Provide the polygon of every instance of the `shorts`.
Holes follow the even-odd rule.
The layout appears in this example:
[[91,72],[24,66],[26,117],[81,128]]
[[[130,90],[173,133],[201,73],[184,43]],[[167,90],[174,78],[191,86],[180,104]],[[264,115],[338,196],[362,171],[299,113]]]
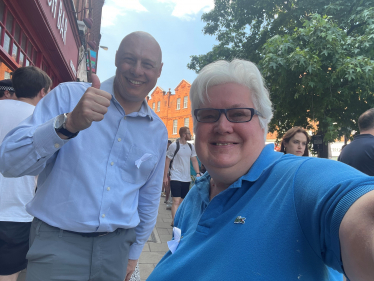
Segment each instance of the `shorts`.
[[183,200],[189,191],[190,182],[185,182],[175,181],[171,180],[170,183],[172,197],[181,197]]
[[27,262],[26,255],[29,249],[29,236],[30,232],[31,222],[18,222],[0,221],[0,275],[11,275],[20,271],[27,267]]

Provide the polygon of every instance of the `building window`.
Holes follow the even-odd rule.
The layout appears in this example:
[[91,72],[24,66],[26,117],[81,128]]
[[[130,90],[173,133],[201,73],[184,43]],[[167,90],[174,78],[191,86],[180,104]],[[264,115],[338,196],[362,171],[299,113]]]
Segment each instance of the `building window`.
[[184,127],[189,127],[189,118],[185,118],[184,121]]
[[[7,7],[2,0],[0,0],[0,42],[4,42],[2,46],[5,50],[13,59],[20,67],[34,64],[35,66],[36,62],[37,52],[31,43],[24,31],[20,26]],[[1,36],[5,36],[2,39]]]
[[177,100],[177,108],[175,109],[179,110],[180,108],[180,101],[181,101],[179,97]]
[[155,111],[155,103],[153,103],[152,106],[153,111]]
[[188,98],[186,95],[184,98],[184,103],[183,108],[187,108],[188,102]]
[[158,101],[157,104],[157,110],[159,113],[160,109],[160,101]]
[[177,133],[177,121],[179,120],[173,120],[173,135],[176,135]]

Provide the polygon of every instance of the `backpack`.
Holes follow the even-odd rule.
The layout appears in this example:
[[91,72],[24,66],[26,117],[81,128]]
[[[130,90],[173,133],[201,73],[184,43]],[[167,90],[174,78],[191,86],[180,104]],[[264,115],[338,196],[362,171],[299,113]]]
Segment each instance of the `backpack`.
[[[180,148],[180,144],[178,139],[176,142],[176,146],[177,146],[172,159],[171,160],[169,166],[169,176],[171,172],[171,169],[174,158],[179,150]],[[191,154],[192,152],[192,146],[191,144],[187,142],[187,143],[189,146],[191,150]]]

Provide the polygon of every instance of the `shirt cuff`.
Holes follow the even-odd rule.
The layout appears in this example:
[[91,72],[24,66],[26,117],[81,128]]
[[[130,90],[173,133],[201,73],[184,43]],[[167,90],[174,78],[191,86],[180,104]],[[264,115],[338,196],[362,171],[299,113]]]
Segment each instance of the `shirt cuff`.
[[134,260],[138,260],[144,247],[144,244],[137,244],[135,243],[130,246],[129,257],[129,259]]
[[53,154],[61,148],[69,140],[64,140],[59,137],[56,132],[54,126],[55,118],[54,118],[39,126],[35,131],[33,138],[34,145],[37,152],[41,157],[45,157]]

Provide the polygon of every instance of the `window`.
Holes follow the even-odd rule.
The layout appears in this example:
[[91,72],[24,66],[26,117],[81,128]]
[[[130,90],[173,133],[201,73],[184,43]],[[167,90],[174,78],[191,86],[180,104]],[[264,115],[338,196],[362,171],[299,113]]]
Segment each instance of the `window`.
[[184,98],[183,108],[187,108],[188,102],[188,98],[186,95]]
[[11,79],[11,77],[10,72],[5,71],[4,74],[4,79]]
[[0,37],[0,42],[3,42],[3,47],[8,54],[13,58],[13,60],[21,66],[35,65],[37,52],[31,43],[24,31],[20,26],[16,19],[4,3],[3,0],[0,0],[0,36],[5,36],[2,38]]
[[153,111],[155,111],[155,103],[153,103],[152,106]]
[[177,133],[177,121],[179,120],[173,120],[173,135],[176,135]]
[[157,104],[157,110],[159,113],[160,109],[160,101],[158,101]]
[[185,118],[184,121],[184,127],[189,127],[189,118]]
[[175,109],[179,110],[180,108],[180,103],[181,99],[179,97],[177,100],[177,108]]

